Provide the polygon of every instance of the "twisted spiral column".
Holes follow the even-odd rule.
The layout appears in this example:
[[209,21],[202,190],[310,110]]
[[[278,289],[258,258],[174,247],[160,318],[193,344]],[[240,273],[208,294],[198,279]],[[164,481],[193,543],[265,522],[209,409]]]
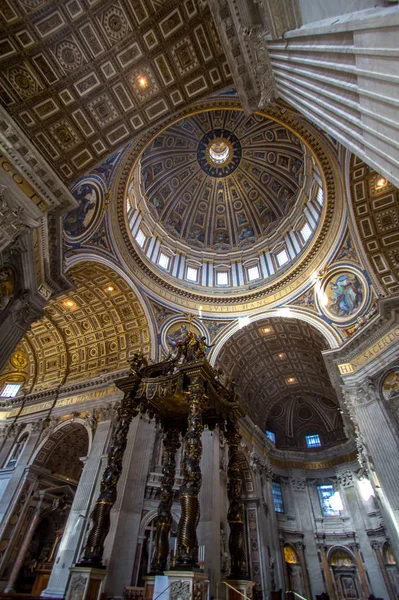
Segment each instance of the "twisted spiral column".
[[239,459],[239,445],[241,438],[236,421],[232,419],[227,421],[227,425],[225,433],[229,448],[228,452],[229,456],[227,476],[228,478],[228,484],[227,489],[228,493],[229,507],[227,518],[230,528],[229,545],[229,549],[231,561],[231,570],[229,578],[235,580],[244,579],[248,579],[248,568],[245,547],[244,506],[241,496],[242,494],[242,483],[240,474]]
[[177,428],[167,428],[163,441],[164,451],[165,451],[162,470],[163,476],[161,487],[161,496],[158,511],[158,521],[155,534],[154,547],[154,552],[152,557],[151,568],[152,573],[157,574],[161,574],[165,571],[169,549],[169,541],[168,543],[169,532],[173,521],[171,511],[173,500],[173,488],[176,470],[176,453],[180,445],[179,436],[181,431]]
[[125,452],[130,424],[132,420],[138,413],[138,403],[135,398],[141,379],[140,373],[133,373],[134,379],[133,384],[128,393],[126,393],[117,411],[117,423],[113,433],[111,447],[108,456],[108,462],[102,478],[99,496],[91,515],[92,524],[79,566],[89,566],[103,568],[102,559],[104,548],[104,542],[110,528],[110,513],[117,497],[117,486],[122,470],[123,457]]
[[181,516],[178,529],[176,569],[194,569],[199,568],[198,559],[198,544],[196,531],[200,516],[200,510],[198,496],[202,480],[200,465],[202,450],[201,436],[203,431],[202,416],[202,409],[204,401],[204,387],[199,377],[192,381],[188,387],[187,398],[189,410],[187,422],[187,431],[184,441],[184,457],[182,470],[183,476],[183,481],[180,492]]

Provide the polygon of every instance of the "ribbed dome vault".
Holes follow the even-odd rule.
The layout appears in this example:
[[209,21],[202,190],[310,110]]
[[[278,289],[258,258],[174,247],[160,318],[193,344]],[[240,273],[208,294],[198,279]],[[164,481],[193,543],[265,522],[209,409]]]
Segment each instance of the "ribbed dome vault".
[[213,110],[193,115],[176,123],[155,138],[142,156],[141,167],[142,192],[152,216],[175,240],[183,242],[194,248],[211,250],[217,253],[246,248],[271,235],[279,225],[292,211],[299,198],[299,193],[304,181],[304,172],[305,151],[295,135],[279,124],[261,115],[246,116],[243,112],[235,110]]

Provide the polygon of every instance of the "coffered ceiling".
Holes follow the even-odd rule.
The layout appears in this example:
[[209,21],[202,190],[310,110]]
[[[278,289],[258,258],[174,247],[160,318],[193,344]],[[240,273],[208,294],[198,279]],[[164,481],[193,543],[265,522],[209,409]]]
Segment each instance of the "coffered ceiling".
[[363,247],[372,268],[377,277],[383,292],[389,294],[399,293],[399,237],[398,233],[399,219],[399,190],[385,178],[365,164],[361,159],[352,154],[350,175],[352,203],[358,234],[362,241]]
[[196,101],[231,84],[230,72],[206,2],[202,0],[68,0],[62,3],[57,0],[2,0],[0,4],[3,37],[0,41],[0,98],[3,105],[65,182],[69,183],[117,148],[125,144],[148,126],[160,121],[186,104]]

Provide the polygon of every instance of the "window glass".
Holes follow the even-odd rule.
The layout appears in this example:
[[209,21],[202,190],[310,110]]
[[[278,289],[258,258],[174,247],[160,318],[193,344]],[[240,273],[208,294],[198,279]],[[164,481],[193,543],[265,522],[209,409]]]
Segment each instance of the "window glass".
[[227,272],[223,272],[219,271],[221,272],[217,272],[216,281],[217,281],[217,285],[228,285],[228,274]]
[[248,280],[251,281],[255,280],[260,278],[260,274],[258,266],[255,266],[248,269]]
[[341,511],[337,509],[337,502],[334,502],[337,493],[336,493],[332,484],[326,484],[324,485],[318,485],[317,488],[321,507],[322,515],[325,516],[339,516]]
[[18,392],[21,387],[21,384],[6,384],[2,390],[1,395],[1,397],[5,397],[12,398],[16,396]]
[[302,227],[300,232],[303,240],[305,242],[311,237],[312,233],[312,231],[308,223],[304,223],[306,224]]
[[270,440],[275,444],[276,442],[275,433],[271,431],[267,430],[266,431],[266,437]]
[[288,255],[286,250],[285,249],[278,253],[276,257],[279,268],[280,267],[287,263],[289,259]]
[[140,247],[143,247],[146,240],[146,237],[144,233],[143,233],[141,229],[139,229],[135,237],[136,241]]
[[278,482],[272,482],[272,490],[275,508],[275,511],[280,513],[284,513],[283,497],[282,496],[281,484]]
[[187,267],[187,271],[186,276],[187,280],[195,282],[197,282],[198,278],[198,269],[191,267]]
[[314,435],[309,435],[305,436],[306,442],[308,448],[316,447],[320,447],[321,445],[321,443],[320,438],[318,434],[312,434]]
[[169,265],[169,260],[170,260],[168,256],[161,252],[159,256],[158,261],[159,266],[160,266],[165,269],[168,269]]

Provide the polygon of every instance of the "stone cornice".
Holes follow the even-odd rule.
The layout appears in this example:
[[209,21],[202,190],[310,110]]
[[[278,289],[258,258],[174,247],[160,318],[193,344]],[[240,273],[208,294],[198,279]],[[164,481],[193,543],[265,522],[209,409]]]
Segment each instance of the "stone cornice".
[[[47,389],[36,393],[29,394],[25,397],[20,396],[0,403],[0,407],[4,409],[17,408],[23,406],[33,406],[38,403],[48,400],[61,400],[69,396],[97,390],[114,383],[116,379],[128,376],[129,370],[127,369],[102,375],[90,380],[67,384],[58,388]],[[116,393],[120,393],[118,389],[114,388]]]
[[25,177],[34,188],[39,195],[43,198],[48,205],[50,211],[55,211],[59,213],[65,212],[72,209],[78,205],[71,193],[22,131],[16,123],[3,107],[0,105],[0,146],[3,151],[19,171],[21,176]]

